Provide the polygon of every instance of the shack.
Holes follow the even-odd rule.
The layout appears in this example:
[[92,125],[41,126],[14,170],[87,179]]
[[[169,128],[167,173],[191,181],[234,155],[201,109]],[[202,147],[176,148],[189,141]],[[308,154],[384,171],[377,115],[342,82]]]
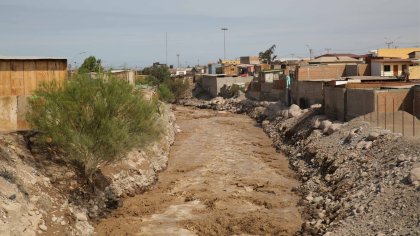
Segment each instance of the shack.
[[46,82],[56,81],[58,83],[63,83],[67,78],[67,59],[62,58],[44,57],[12,57],[0,56],[0,132],[11,131],[24,130],[29,128],[25,118],[26,113],[28,109],[26,100],[33,92],[36,89],[42,84]]

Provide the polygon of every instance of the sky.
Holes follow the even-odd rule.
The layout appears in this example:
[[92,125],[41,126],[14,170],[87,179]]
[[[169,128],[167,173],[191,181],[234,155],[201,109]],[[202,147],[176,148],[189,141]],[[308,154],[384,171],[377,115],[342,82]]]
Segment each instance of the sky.
[[[144,67],[156,62],[172,64],[176,66],[178,62],[177,55],[181,66],[210,63],[224,57],[224,33],[220,28],[229,28],[226,32],[226,55],[229,60],[243,56],[256,55],[274,44],[277,46],[275,53],[280,57],[309,57],[309,48],[314,49],[314,55],[324,54],[328,51],[332,53],[366,53],[370,50],[387,47],[386,42],[395,41],[395,46],[402,47],[420,46],[420,0],[393,1],[389,0],[225,0],[202,1],[198,0],[50,0],[0,0],[0,56],[46,56],[67,58],[72,65],[79,66],[87,56],[93,55],[102,60],[105,66],[116,68],[121,67]],[[166,34],[168,49],[166,62]]]

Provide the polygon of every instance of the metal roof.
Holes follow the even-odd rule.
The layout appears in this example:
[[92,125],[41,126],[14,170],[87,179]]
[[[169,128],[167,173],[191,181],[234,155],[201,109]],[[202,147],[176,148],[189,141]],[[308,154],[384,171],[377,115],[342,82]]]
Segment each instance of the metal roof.
[[67,60],[67,58],[50,57],[46,57],[30,56],[1,56],[0,54],[0,60]]

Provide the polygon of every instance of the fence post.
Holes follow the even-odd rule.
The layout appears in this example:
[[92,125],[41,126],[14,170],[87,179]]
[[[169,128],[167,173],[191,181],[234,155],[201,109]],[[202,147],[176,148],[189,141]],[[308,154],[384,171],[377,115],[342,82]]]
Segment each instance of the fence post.
[[393,96],[392,101],[392,119],[393,129],[393,133],[395,133],[395,99]]
[[376,124],[379,128],[379,97],[377,93],[376,96],[376,104],[377,102],[376,106],[376,110],[375,108],[376,112],[376,116],[377,122],[376,120],[377,124]]
[[387,100],[385,95],[384,97],[384,115],[385,129],[387,129]]
[[401,103],[403,104],[402,119],[402,133],[404,137],[405,132],[403,131],[405,131],[404,116],[406,109],[406,102],[404,101]]

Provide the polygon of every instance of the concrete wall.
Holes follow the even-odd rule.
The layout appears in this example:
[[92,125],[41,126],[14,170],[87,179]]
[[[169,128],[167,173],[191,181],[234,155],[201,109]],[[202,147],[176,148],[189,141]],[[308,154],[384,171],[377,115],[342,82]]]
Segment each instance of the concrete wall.
[[325,86],[324,89],[324,109],[325,113],[329,118],[334,120],[345,121],[346,109],[346,88]]
[[312,65],[308,66],[302,66],[297,68],[296,71],[297,80],[302,81],[314,81],[321,80],[336,79],[336,78],[345,76],[345,69],[346,65],[315,65],[317,66]]
[[[402,75],[403,74],[403,70],[402,68],[404,64],[407,67],[405,68],[409,68],[409,63],[395,63],[377,62],[372,62],[371,65],[371,75],[374,76],[394,76],[394,72],[393,70],[394,66],[398,66],[398,76]],[[390,65],[390,71],[384,71],[384,65]]]
[[222,87],[226,86],[230,86],[234,84],[244,83],[250,83],[253,79],[254,78],[250,76],[244,77],[223,77],[207,76],[203,75],[201,79],[201,84],[202,88],[206,90],[212,97],[217,97],[219,94]]
[[420,66],[410,66],[409,69],[409,73],[410,73],[409,77],[410,81],[412,79],[420,79]]
[[378,57],[394,57],[404,59],[408,59],[408,54],[414,51],[420,51],[420,48],[380,48],[382,49],[378,49]]
[[373,126],[377,126],[386,129],[390,130],[395,133],[400,133],[406,136],[411,136],[420,137],[420,113],[415,110],[420,109],[420,104],[417,103],[415,95],[416,93],[415,89],[391,89],[387,90],[363,89],[347,89],[346,121],[356,118],[360,118],[371,123]]
[[324,96],[323,88],[324,86],[324,82],[314,81],[293,81],[292,84],[292,103],[294,103],[298,105],[302,108],[307,108],[311,105],[316,104],[323,104]]
[[362,89],[347,89],[346,94],[347,102],[346,113],[347,111],[346,118],[347,121],[358,117],[362,115],[368,114],[374,111],[375,111],[376,99],[374,90]]

